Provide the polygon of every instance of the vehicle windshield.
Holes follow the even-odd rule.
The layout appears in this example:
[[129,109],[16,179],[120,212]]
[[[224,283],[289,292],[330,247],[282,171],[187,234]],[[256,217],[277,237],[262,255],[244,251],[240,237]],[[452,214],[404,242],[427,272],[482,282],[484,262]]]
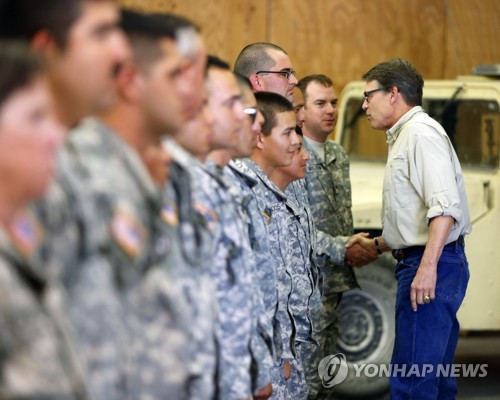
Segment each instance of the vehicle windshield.
[[[443,125],[452,142],[463,167],[476,167],[499,168],[500,133],[500,114],[499,105],[495,100],[454,99],[451,103],[449,99],[423,99],[423,107],[429,114]],[[352,160],[378,162],[385,162],[387,158],[387,148],[385,132],[373,130],[370,126],[365,114],[361,109],[363,98],[350,98],[347,104],[344,120],[344,131],[342,135],[342,145]]]

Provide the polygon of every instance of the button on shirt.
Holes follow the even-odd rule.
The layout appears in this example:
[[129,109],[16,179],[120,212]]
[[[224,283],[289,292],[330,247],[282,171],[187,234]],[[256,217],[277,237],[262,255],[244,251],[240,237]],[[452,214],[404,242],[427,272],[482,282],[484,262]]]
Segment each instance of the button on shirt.
[[428,225],[431,219],[438,216],[451,216],[455,221],[446,243],[454,242],[459,236],[472,232],[463,176],[458,158],[446,133],[440,124],[429,116],[419,105],[409,111],[390,129],[386,132],[389,149],[384,181],[382,219],[384,240],[390,248],[395,249],[418,245],[426,245],[429,234]]

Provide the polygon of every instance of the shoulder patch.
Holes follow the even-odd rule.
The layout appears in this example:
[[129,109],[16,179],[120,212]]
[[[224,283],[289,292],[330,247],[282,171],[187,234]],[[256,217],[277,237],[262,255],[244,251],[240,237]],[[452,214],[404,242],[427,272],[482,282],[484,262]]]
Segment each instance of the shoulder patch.
[[43,236],[43,229],[36,217],[31,211],[27,210],[16,216],[11,222],[7,228],[8,233],[13,245],[15,246],[20,253],[27,257],[31,257],[41,243]]
[[210,231],[214,231],[216,225],[219,219],[217,214],[213,211],[208,208],[204,205],[196,201],[194,203],[193,201],[193,206],[205,219],[207,223],[207,227]]
[[271,215],[265,212],[261,212],[261,214],[265,219],[266,224],[270,224],[269,223],[271,219]]
[[114,213],[111,225],[111,233],[116,242],[123,251],[131,258],[136,258],[139,254],[144,245],[147,236],[147,232],[143,225],[132,215],[127,211],[121,208],[117,208]]
[[177,206],[173,201],[169,200],[164,200],[164,201],[161,212],[161,217],[163,221],[169,225],[174,227],[178,225],[179,221],[178,216],[178,211]]

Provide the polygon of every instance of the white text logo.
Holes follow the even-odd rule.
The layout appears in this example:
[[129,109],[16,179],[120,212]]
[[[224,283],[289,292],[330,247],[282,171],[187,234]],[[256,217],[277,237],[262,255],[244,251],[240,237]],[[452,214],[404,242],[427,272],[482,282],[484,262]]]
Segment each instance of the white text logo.
[[330,388],[344,381],[347,376],[348,370],[346,356],[341,353],[336,354],[328,356],[322,359],[318,367],[318,373],[324,387]]

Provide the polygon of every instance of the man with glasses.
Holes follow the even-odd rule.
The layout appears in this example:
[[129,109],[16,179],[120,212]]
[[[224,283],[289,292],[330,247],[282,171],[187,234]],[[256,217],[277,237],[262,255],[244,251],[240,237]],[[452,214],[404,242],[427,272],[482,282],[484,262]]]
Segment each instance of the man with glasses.
[[258,42],[246,46],[240,53],[235,61],[234,71],[248,78],[252,85],[254,92],[268,91],[276,93],[286,97],[289,101],[293,102],[293,91],[294,87],[298,82],[289,57],[285,51],[280,47],[274,44],[266,42]]
[[384,182],[382,215],[383,235],[373,240],[373,246],[381,252],[391,249],[398,262],[395,272],[398,283],[396,306],[396,335],[391,363],[421,372],[423,364],[433,366],[433,370],[428,373],[404,375],[398,374],[390,378],[392,399],[454,399],[457,392],[455,377],[436,376],[438,365],[453,363],[459,332],[459,325],[456,315],[464,297],[469,277],[468,264],[464,250],[464,235],[472,232],[463,177],[458,159],[450,140],[443,128],[422,109],[423,78],[410,62],[403,59],[393,59],[374,66],[363,77],[366,82],[363,107],[372,128],[386,131],[389,154]]

